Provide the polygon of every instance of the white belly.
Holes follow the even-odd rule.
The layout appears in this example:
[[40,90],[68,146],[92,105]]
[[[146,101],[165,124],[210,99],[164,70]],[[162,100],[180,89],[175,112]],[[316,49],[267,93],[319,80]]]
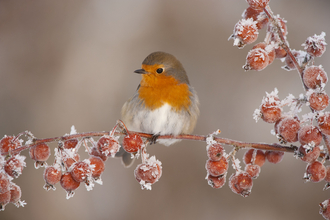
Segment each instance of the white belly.
[[[166,135],[170,134],[177,135],[183,133],[190,125],[189,120],[191,119],[185,115],[181,115],[175,111],[171,110],[171,105],[165,104],[159,108],[152,111],[144,109],[141,109],[134,114],[134,118],[130,123],[126,124],[129,130],[138,131],[155,134]],[[166,145],[170,145],[174,143],[180,141],[175,139],[169,140],[161,140],[161,138],[158,142]]]

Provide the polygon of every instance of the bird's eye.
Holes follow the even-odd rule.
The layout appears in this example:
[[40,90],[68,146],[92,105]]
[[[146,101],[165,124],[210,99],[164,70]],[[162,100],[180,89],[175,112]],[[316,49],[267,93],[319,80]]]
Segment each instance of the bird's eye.
[[159,74],[163,72],[163,68],[159,68],[155,71]]

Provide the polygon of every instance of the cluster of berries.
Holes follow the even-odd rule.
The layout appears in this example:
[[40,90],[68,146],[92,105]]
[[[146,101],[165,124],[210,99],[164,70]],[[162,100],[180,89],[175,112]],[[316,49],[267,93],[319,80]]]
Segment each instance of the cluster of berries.
[[[23,169],[26,165],[25,161],[26,157],[20,154],[21,150],[29,148],[29,154],[31,159],[35,161],[35,168],[45,167],[43,174],[45,182],[44,189],[48,190],[52,189],[55,190],[55,184],[60,183],[61,187],[67,192],[67,199],[73,196],[75,190],[79,187],[81,183],[84,183],[88,191],[93,189],[95,183],[102,184],[101,175],[105,169],[105,161],[110,157],[115,157],[121,147],[119,143],[119,136],[113,136],[116,126],[113,131],[108,135],[104,135],[96,141],[91,137],[78,139],[74,138],[69,139],[67,135],[63,136],[55,149],[54,160],[53,164],[48,165],[46,161],[50,158],[50,148],[46,142],[33,143],[34,136],[30,133],[23,133],[17,136],[6,136],[1,139],[0,144],[0,209],[3,210],[10,201],[17,206],[24,206],[26,203],[20,200],[21,196],[21,188],[11,181],[22,173]],[[142,138],[136,134],[127,134],[123,139],[123,149],[127,152],[132,154],[132,157],[138,157],[141,151],[142,164],[138,165],[134,172],[136,178],[143,188],[147,189],[151,189],[151,185],[158,181],[162,173],[161,161],[156,160],[154,156],[150,157],[146,152]],[[84,146],[89,156],[85,159],[81,159],[78,151],[81,146]],[[28,134],[29,140],[23,145],[28,147],[24,148],[22,144],[24,141],[19,137],[23,134]],[[74,127],[72,127],[70,136],[76,134]]]
[[12,183],[13,178],[16,178],[22,173],[23,169],[26,165],[25,160],[25,156],[17,154],[13,154],[10,158],[6,159],[1,155],[6,154],[11,151],[22,146],[22,142],[19,137],[9,136],[5,136],[0,140],[0,211],[4,210],[6,205],[9,203],[13,203],[18,207],[22,206],[23,207],[26,203],[20,200],[21,198],[21,188],[13,182]]
[[[287,30],[286,21],[278,15],[269,17],[272,13],[269,7],[266,11],[264,7],[268,6],[269,1],[259,1],[247,0],[249,7],[243,12],[241,20],[237,22],[234,28],[234,32],[231,36],[234,40],[234,46],[242,48],[247,44],[254,43],[257,39],[259,34],[259,30],[265,27],[267,27],[265,40],[255,45],[248,53],[246,59],[246,64],[242,67],[246,70],[255,70],[259,71],[264,69],[277,58],[282,59],[286,64],[283,68],[289,70],[293,70],[296,68],[291,56],[285,51],[285,46],[282,41],[286,41]],[[305,51],[300,51],[292,50],[291,52],[296,61],[299,65],[303,65],[309,62],[314,57],[320,57],[325,51],[325,46],[326,44],[324,40],[325,33],[322,33],[320,36],[309,37],[303,45],[305,47]]]
[[151,190],[151,185],[158,181],[162,174],[162,168],[160,160],[156,160],[155,156],[153,156],[149,158],[149,156],[146,152],[146,148],[144,146],[142,138],[138,135],[136,134],[129,134],[124,137],[123,142],[123,148],[127,153],[131,153],[133,158],[134,156],[138,157],[139,155],[139,151],[141,154],[142,162],[143,163],[138,165],[134,171],[134,174],[136,179],[140,184],[142,189],[146,189]]
[[[242,15],[243,19],[238,22],[235,26],[233,35],[230,37],[234,39],[234,46],[241,48],[256,41],[260,29],[267,27],[266,36],[264,42],[258,43],[249,51],[246,60],[246,64],[242,67],[246,70],[255,70],[259,71],[265,69],[275,58],[279,58],[285,63],[284,70],[297,70],[300,74],[303,85],[306,93],[296,98],[291,94],[282,100],[279,99],[277,89],[264,97],[260,106],[254,113],[254,117],[256,121],[261,118],[268,123],[274,123],[274,129],[272,133],[275,134],[281,143],[288,143],[299,142],[300,146],[296,150],[295,155],[303,161],[307,163],[306,171],[304,175],[305,181],[318,182],[325,180],[326,184],[325,189],[330,188],[330,166],[323,166],[330,152],[330,143],[328,135],[330,135],[330,112],[324,111],[329,104],[329,98],[324,89],[328,79],[327,74],[321,66],[314,65],[314,58],[322,56],[326,49],[325,32],[308,38],[302,45],[305,50],[291,50],[286,39],[287,31],[286,21],[278,15],[274,16],[269,6],[269,0],[246,0],[249,6]],[[257,174],[260,170],[260,163],[263,164],[264,159],[259,159],[265,157],[271,162],[274,158],[273,162],[280,161],[283,156],[283,152],[267,152],[264,156],[262,151],[255,151],[251,150],[245,153],[244,159],[246,166],[246,171],[251,166],[259,166],[259,170],[255,167],[250,169]],[[330,219],[330,208],[328,205],[330,200],[327,200],[320,204],[321,209],[320,212],[325,219]],[[300,113],[304,105],[308,106],[311,112],[299,118],[298,113]],[[287,112],[282,111],[284,106],[289,106],[290,110]],[[326,149],[320,144],[324,138]],[[255,158],[253,163],[250,165],[250,158]]]
[[249,149],[244,155],[243,160],[246,164],[244,170],[245,171],[241,170],[239,163],[241,162],[235,158],[236,148],[230,154],[226,154],[224,149],[222,145],[218,143],[213,140],[211,135],[207,140],[207,147],[206,147],[208,159],[206,163],[207,176],[206,177],[209,185],[214,188],[221,188],[225,184],[228,167],[228,161],[231,157],[233,166],[236,172],[231,175],[229,179],[229,186],[234,193],[241,195],[245,197],[249,196],[251,192],[253,184],[253,179],[256,179],[258,177],[261,170],[261,166],[265,163],[266,159],[270,162],[275,164],[281,162],[285,152],[275,151],[266,151],[266,153],[261,150]]

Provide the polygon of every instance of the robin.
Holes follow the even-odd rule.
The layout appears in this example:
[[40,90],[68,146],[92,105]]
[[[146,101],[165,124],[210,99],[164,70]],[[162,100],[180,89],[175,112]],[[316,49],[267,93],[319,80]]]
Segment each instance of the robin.
[[[153,52],[145,58],[142,64],[142,68],[134,71],[136,73],[141,74],[142,79],[134,95],[122,106],[122,119],[128,130],[149,133],[153,134],[156,137],[160,135],[171,135],[188,134],[192,132],[196,124],[199,113],[199,103],[196,91],[190,84],[186,72],[179,60],[169,53],[161,52]],[[168,146],[180,140],[174,139],[164,139],[157,142]],[[130,161],[130,155],[122,153],[124,164],[129,165]]]

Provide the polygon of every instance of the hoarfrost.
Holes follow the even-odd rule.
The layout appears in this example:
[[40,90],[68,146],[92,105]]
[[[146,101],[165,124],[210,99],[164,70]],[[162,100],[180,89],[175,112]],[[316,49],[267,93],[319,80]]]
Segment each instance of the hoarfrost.
[[240,160],[236,158],[237,159],[232,160],[232,163],[233,169],[238,170],[242,169],[241,168],[240,164]]
[[220,134],[221,132],[219,129],[218,130],[208,135],[207,139],[206,137],[207,149],[209,148],[207,147],[213,144],[216,144],[217,142],[215,141],[213,136],[216,135]]
[[147,183],[143,180],[140,181],[141,189],[145,189],[150,190],[152,189],[151,184],[152,183]]
[[71,128],[70,135],[72,135],[77,134],[77,133],[76,129],[74,125],[72,125]]
[[256,122],[257,123],[259,119],[260,119],[262,114],[261,115],[261,110],[259,109],[255,109],[254,113],[253,114],[253,118]]

